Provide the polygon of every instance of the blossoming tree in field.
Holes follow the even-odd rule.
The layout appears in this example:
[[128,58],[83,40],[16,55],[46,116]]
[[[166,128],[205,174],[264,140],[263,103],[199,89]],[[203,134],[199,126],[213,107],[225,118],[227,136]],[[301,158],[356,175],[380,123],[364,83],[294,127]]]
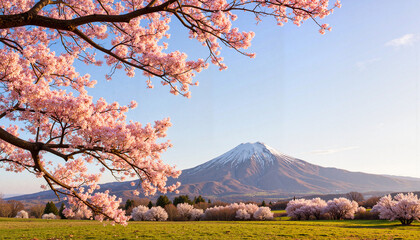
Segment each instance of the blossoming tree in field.
[[410,193],[406,194],[400,193],[393,198],[389,195],[382,197],[376,205],[372,208],[371,212],[379,212],[379,216],[381,219],[398,220],[404,225],[410,225],[414,220],[419,221],[420,219],[420,200],[417,195]]
[[26,211],[22,210],[20,211],[19,211],[15,217],[16,218],[22,218],[26,219],[29,218],[28,213]]
[[[103,98],[94,101],[86,89],[94,87],[96,82],[87,74],[80,74],[74,65],[78,59],[86,65],[107,65],[111,72],[104,77],[109,80],[114,72],[120,69],[133,78],[136,72],[142,74],[149,88],[153,87],[154,78],[168,86],[171,93],[190,97],[189,87],[198,83],[193,80],[195,74],[208,67],[209,61],[222,69],[226,69],[221,56],[221,47],[226,46],[250,57],[255,55],[244,51],[250,46],[254,32],[242,32],[233,25],[238,13],[251,14],[259,21],[266,16],[274,18],[280,26],[291,20],[296,26],[309,19],[314,20],[322,33],[330,29],[327,24],[318,24],[318,19],[331,14],[334,7],[339,7],[341,3],[329,4],[329,0],[280,0],[276,1],[258,0],[105,0],[1,0],[0,6],[0,118],[3,122],[0,128],[0,168],[18,173],[26,170],[45,180],[45,187],[67,196],[70,203],[98,220],[110,219],[123,224],[127,221],[124,211],[117,209],[121,201],[108,193],[96,191],[101,174],[88,171],[88,164],[99,164],[103,171],[108,171],[121,180],[128,176],[140,178],[142,191],[149,194],[176,190],[179,184],[166,186],[167,177],[177,177],[181,172],[160,160],[160,154],[172,145],[165,138],[167,129],[171,124],[169,119],[157,120],[153,125],[127,121],[125,113],[136,106],[135,101],[124,107],[116,102],[109,103]],[[165,38],[169,38],[170,21],[176,21],[189,31],[189,37],[195,39],[208,49],[209,55],[199,59],[188,59],[186,54],[180,51],[169,51]]]
[[253,214],[254,219],[261,220],[269,220],[273,219],[274,214],[272,213],[270,208],[268,207],[259,207],[257,211]]
[[305,199],[301,198],[303,199],[296,199],[292,200],[287,203],[286,211],[287,215],[293,219],[300,220],[306,220],[310,218],[311,212],[305,210],[309,210],[311,209],[307,207],[310,205],[310,200]]
[[225,206],[216,206],[208,208],[205,210],[203,218],[207,220],[236,220],[234,219],[243,220],[247,220],[251,219],[260,220],[268,220],[273,218],[273,215],[269,207],[259,207],[255,204],[251,203],[246,204],[244,203],[233,203]]
[[300,220],[308,220],[312,217],[318,220],[320,219],[323,212],[327,204],[325,201],[319,198],[314,198],[310,200],[304,199],[297,199],[289,201],[286,208],[286,211],[289,217],[293,219]]
[[168,217],[168,215],[166,211],[162,207],[158,206],[157,207],[153,207],[146,212],[145,216],[145,220],[150,221],[166,221]]
[[194,208],[193,206],[187,203],[181,203],[177,205],[177,210],[179,215],[181,219],[186,220],[190,220],[194,221],[195,220],[199,220],[203,214],[203,210]]
[[355,201],[350,201],[350,200],[346,198],[341,197],[339,198],[334,198],[333,200],[329,200],[323,212],[330,215],[331,218],[335,220],[340,220],[345,218],[349,218],[353,219],[355,214],[358,209],[358,203]]
[[132,210],[131,216],[134,221],[139,221],[146,220],[145,214],[149,209],[148,207],[141,205],[140,205],[136,207]]

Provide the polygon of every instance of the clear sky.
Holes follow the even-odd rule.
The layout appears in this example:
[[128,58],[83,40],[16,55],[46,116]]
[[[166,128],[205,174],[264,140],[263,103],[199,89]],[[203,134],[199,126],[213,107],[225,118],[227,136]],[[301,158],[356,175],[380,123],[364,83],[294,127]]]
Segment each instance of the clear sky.
[[[116,100],[125,105],[133,99],[139,103],[139,107],[129,113],[129,119],[145,123],[171,116],[173,126],[167,133],[174,146],[163,155],[164,162],[175,164],[181,169],[193,167],[226,152],[240,143],[261,141],[283,153],[318,165],[371,173],[420,177],[420,14],[420,0],[409,0],[396,2],[388,0],[343,0],[343,6],[321,22],[330,24],[334,30],[324,35],[318,34],[318,26],[308,20],[300,27],[290,24],[279,28],[270,18],[256,26],[250,17],[240,18],[237,23],[242,30],[251,30],[257,33],[250,51],[257,54],[256,59],[250,59],[226,48],[222,53],[229,68],[221,72],[212,67],[196,76],[201,85],[193,87],[191,99],[171,95],[168,88],[160,86],[156,80],[154,90],[146,89],[145,79],[139,74],[132,80],[122,74],[116,75],[113,81],[105,82],[104,75],[108,70],[94,67],[81,67],[80,72],[88,72],[99,82],[96,88],[89,91],[96,99],[102,96],[109,102]],[[18,175],[0,170],[0,193],[9,194],[39,192],[39,181],[29,174]],[[193,58],[208,56],[206,50],[194,41],[186,38],[186,32],[174,20],[171,30],[171,48],[183,50]],[[108,176],[103,181],[113,181]]]

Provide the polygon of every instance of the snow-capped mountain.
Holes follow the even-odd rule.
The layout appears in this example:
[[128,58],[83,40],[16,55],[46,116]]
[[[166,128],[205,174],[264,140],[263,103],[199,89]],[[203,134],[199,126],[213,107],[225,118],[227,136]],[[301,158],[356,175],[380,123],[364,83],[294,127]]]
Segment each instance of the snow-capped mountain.
[[268,146],[260,142],[255,143],[243,143],[231,150],[214,159],[207,162],[192,169],[191,168],[191,172],[196,171],[200,171],[216,167],[239,167],[240,165],[249,161],[254,161],[258,166],[262,168],[271,166],[279,158],[284,161],[289,163],[295,161],[296,159],[292,157],[279,153],[275,149]]
[[[391,192],[414,191],[420,191],[420,179],[370,174],[346,171],[341,169],[321,167],[281,153],[270,147],[260,142],[254,143],[244,143],[217,157],[196,167],[184,170],[179,178],[169,180],[168,185],[176,181],[181,181],[180,193],[195,196],[201,195],[208,198],[229,201],[242,201],[260,199],[277,199],[281,197],[289,197],[312,194],[329,194],[346,193],[352,191],[364,192],[373,191]],[[101,191],[108,190],[113,194],[124,199],[136,197],[131,194],[134,189],[129,182],[116,182],[101,185]],[[56,199],[51,190],[34,194],[15,197],[12,199],[27,201],[43,201]]]
[[260,142],[254,143],[243,143],[229,151],[211,160],[193,168],[184,170],[179,180],[182,184],[180,191],[185,194],[217,196],[250,195],[294,195],[314,193],[336,193],[354,191],[364,192],[369,191],[412,191],[420,189],[420,179],[414,180],[406,180],[395,177],[346,171],[341,169],[321,167],[281,153],[265,144]]

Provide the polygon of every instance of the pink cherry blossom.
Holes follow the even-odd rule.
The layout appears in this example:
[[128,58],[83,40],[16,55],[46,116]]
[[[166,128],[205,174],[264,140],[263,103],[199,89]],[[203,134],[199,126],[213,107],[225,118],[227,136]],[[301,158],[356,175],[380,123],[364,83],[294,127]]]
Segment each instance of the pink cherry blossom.
[[[5,121],[7,126],[0,126],[0,167],[15,173],[27,171],[45,180],[44,188],[50,188],[56,193],[65,195],[72,207],[64,212],[69,216],[74,215],[73,208],[86,217],[126,224],[128,217],[118,207],[121,201],[107,192],[100,192],[98,183],[102,173],[106,171],[112,173],[118,181],[137,176],[141,183],[133,193],[137,195],[142,191],[146,194],[171,191],[176,192],[180,184],[166,185],[168,179],[180,176],[180,171],[162,161],[159,156],[173,145],[166,138],[166,131],[171,125],[169,117],[147,125],[127,120],[126,113],[138,105],[133,101],[125,106],[115,102],[108,103],[103,97],[95,101],[88,93],[88,89],[95,87],[96,81],[88,74],[81,74],[76,68],[76,60],[92,67],[106,65],[111,69],[103,78],[111,81],[114,71],[124,71],[128,77],[138,77],[151,89],[157,82],[169,87],[170,93],[190,98],[190,86],[197,86],[198,82],[194,80],[195,75],[208,67],[210,63],[218,66],[221,71],[227,68],[221,55],[223,46],[231,48],[251,58],[256,55],[246,51],[250,46],[255,33],[240,30],[234,25],[240,11],[253,15],[258,23],[264,17],[272,17],[280,25],[290,21],[297,25],[306,20],[313,20],[320,27],[320,31],[330,30],[329,25],[317,23],[341,6],[339,0],[331,7],[328,0],[241,1],[213,0],[206,1],[192,0],[175,1],[89,0],[80,1],[70,0],[53,1],[49,0],[1,0],[0,7],[0,82],[2,90],[0,97],[0,119]],[[170,38],[169,31],[171,21],[179,21],[189,32],[189,37],[199,42],[209,51],[209,55],[202,58],[191,59],[181,50],[169,51],[169,45],[165,40]],[[99,173],[90,173],[91,165],[99,165]],[[51,154],[62,161],[50,161]]]

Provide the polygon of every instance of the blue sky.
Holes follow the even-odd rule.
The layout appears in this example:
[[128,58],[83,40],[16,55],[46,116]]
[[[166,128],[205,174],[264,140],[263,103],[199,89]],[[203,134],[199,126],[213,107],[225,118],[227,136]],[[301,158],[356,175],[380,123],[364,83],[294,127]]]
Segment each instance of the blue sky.
[[[214,66],[196,76],[201,85],[192,88],[192,99],[170,95],[167,87],[160,87],[157,80],[154,89],[146,89],[145,80],[139,73],[134,79],[129,79],[123,74],[117,74],[111,82],[104,81],[104,69],[92,67],[81,67],[80,72],[88,72],[99,82],[96,88],[89,91],[95,98],[105,97],[108,102],[116,100],[125,105],[133,99],[139,103],[139,107],[129,113],[129,118],[144,123],[170,116],[174,125],[167,133],[174,146],[163,155],[164,162],[177,165],[181,169],[189,168],[205,162],[227,151],[241,143],[261,141],[284,153],[318,165],[371,173],[420,177],[420,24],[420,17],[417,12],[420,7],[420,1],[414,0],[400,1],[397,6],[394,1],[349,1],[343,0],[341,9],[320,22],[330,24],[334,30],[324,35],[318,34],[318,26],[308,20],[300,27],[290,24],[280,28],[269,18],[255,26],[252,17],[240,17],[237,23],[241,30],[252,30],[257,34],[249,51],[257,53],[256,59],[250,59],[225,48],[222,53],[229,68],[221,72]],[[0,169],[0,181],[9,183],[0,185],[0,193],[11,194],[38,191],[40,183],[28,174],[19,176]],[[207,57],[206,50],[194,41],[187,38],[186,33],[174,20],[171,30],[170,48],[185,51],[192,58]],[[104,182],[113,180],[106,175]]]

